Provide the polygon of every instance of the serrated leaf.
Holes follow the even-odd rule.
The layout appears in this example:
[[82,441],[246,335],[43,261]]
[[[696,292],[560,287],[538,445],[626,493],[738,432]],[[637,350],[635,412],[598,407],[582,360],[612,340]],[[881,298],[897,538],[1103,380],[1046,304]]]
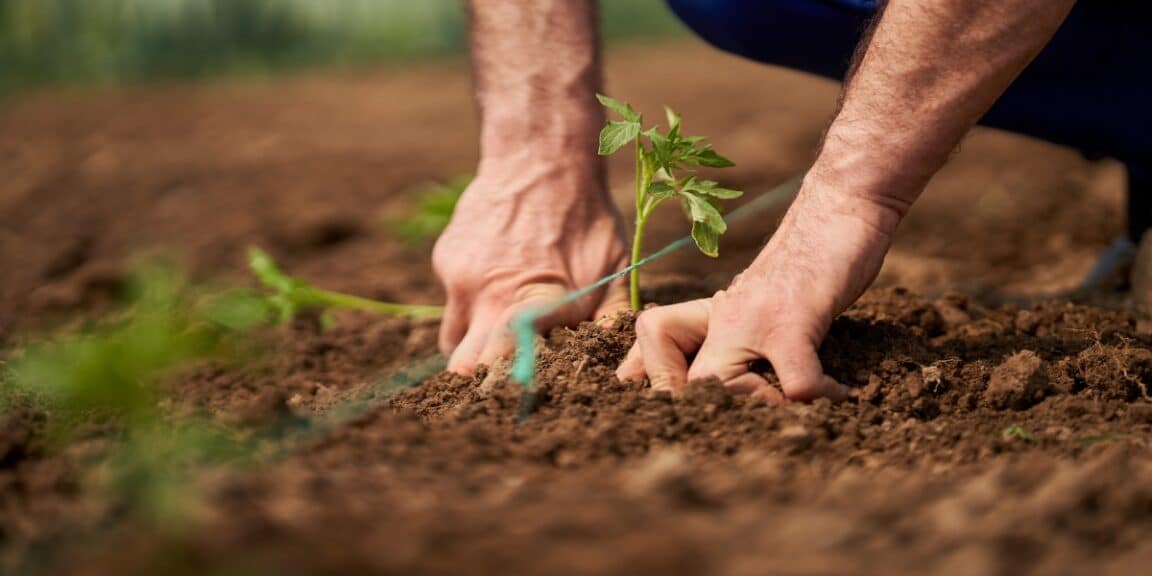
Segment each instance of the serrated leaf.
[[711,197],[716,199],[723,200],[739,198],[743,195],[742,191],[720,187],[717,182],[708,180],[697,180],[696,177],[690,177],[683,185],[684,192],[691,192]]
[[691,156],[693,162],[701,166],[716,168],[725,168],[734,166],[734,163],[730,160],[716,152],[710,147],[705,147],[694,150]]
[[666,118],[669,129],[668,132],[669,139],[674,141],[679,139],[682,117],[669,107],[665,107]]
[[628,122],[640,122],[642,116],[637,112],[627,103],[621,102],[602,94],[597,94],[596,96],[600,103],[607,108],[618,114]]
[[694,223],[700,223],[706,226],[714,232],[717,236],[723,234],[727,229],[727,225],[718,209],[711,203],[707,197],[684,193],[681,196],[688,207],[690,216]]
[[645,132],[645,136],[651,141],[654,157],[659,167],[664,168],[665,172],[670,172],[673,168],[672,163],[672,144],[669,139],[654,128]]
[[718,257],[718,242],[719,234],[703,222],[693,222],[691,235],[695,243],[700,251],[707,256],[714,258]]
[[633,141],[639,135],[641,126],[639,122],[629,121],[620,122],[616,121],[611,121],[605,126],[601,132],[599,140],[599,148],[598,153],[603,156],[607,156],[613,154],[626,145]]
[[657,201],[662,201],[672,197],[678,192],[670,183],[662,181],[655,181],[648,187],[648,196]]

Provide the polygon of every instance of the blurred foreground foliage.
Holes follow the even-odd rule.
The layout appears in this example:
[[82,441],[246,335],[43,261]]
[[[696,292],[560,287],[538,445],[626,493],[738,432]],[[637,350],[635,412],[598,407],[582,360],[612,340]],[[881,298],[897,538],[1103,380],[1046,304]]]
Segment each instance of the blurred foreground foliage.
[[[0,0],[0,95],[35,87],[86,84],[126,83],[156,79],[197,78],[213,75],[263,75],[307,67],[351,65],[401,61],[460,53],[466,46],[466,22],[461,0]],[[602,4],[605,36],[610,39],[669,34],[681,29],[661,0],[605,0]]]
[[243,291],[211,289],[191,285],[174,267],[155,264],[142,267],[135,277],[124,310],[83,329],[30,345],[0,367],[0,385],[4,416],[30,405],[48,416],[47,436],[55,450],[67,450],[71,442],[103,437],[112,440],[102,458],[93,462],[92,478],[97,488],[111,497],[121,513],[157,526],[179,525],[195,499],[193,469],[240,465],[250,460],[251,448],[243,438],[211,421],[206,415],[177,415],[167,408],[163,393],[168,379],[205,361],[241,362],[255,357],[250,328],[266,322],[268,311],[257,297]]
[[256,297],[241,291],[208,292],[193,287],[173,267],[150,265],[141,268],[133,280],[126,309],[116,317],[104,320],[84,330],[67,334],[30,346],[10,363],[11,383],[48,406],[63,434],[69,435],[71,424],[94,417],[114,419],[130,432],[134,427],[148,427],[163,416],[160,406],[160,393],[165,380],[177,372],[204,360],[238,357],[244,339],[232,337],[264,322],[269,312]]
[[427,244],[435,240],[449,225],[457,204],[464,192],[474,179],[474,174],[464,174],[456,177],[445,183],[434,182],[426,184],[416,193],[417,203],[415,209],[400,217],[389,217],[386,223],[395,236],[409,244]]

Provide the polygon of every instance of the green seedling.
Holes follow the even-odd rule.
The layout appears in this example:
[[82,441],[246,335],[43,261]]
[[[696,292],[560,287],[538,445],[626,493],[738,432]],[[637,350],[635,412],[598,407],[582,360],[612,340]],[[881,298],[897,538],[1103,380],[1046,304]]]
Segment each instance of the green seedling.
[[1036,440],[1035,436],[1020,426],[1018,425],[1012,425],[1003,429],[1000,433],[1001,438],[1008,440],[1019,440],[1030,443]]
[[439,183],[431,184],[419,192],[417,210],[401,219],[392,220],[389,224],[397,237],[410,244],[425,244],[438,237],[449,224],[458,202],[465,189],[470,185],[474,178],[471,174],[459,176],[444,184]]
[[132,297],[125,313],[116,321],[99,323],[93,328],[29,347],[21,356],[11,362],[12,379],[22,389],[48,402],[59,415],[77,415],[85,417],[97,414],[113,415],[129,423],[150,420],[156,415],[156,393],[161,380],[173,371],[194,362],[219,355],[227,343],[227,334],[254,324],[244,322],[238,301],[228,294],[209,296],[190,290],[181,276],[169,268],[149,267],[138,273],[132,283]]
[[187,470],[194,466],[231,463],[248,450],[229,434],[196,419],[173,417],[162,406],[164,384],[175,375],[208,360],[229,360],[241,355],[249,339],[236,333],[257,321],[244,297],[233,293],[207,294],[191,287],[170,268],[152,267],[144,269],[133,281],[133,298],[115,320],[98,322],[88,329],[32,345],[11,359],[2,378],[7,401],[22,401],[26,397],[48,414],[48,437],[56,444],[70,440],[94,423],[110,423],[119,441],[94,465],[96,481],[132,514],[160,522],[176,518],[190,497]]
[[694,172],[699,168],[726,168],[734,165],[731,161],[717,153],[702,137],[681,135],[681,116],[669,108],[665,108],[668,130],[662,133],[657,127],[643,130],[643,116],[627,104],[602,95],[596,95],[602,105],[620,116],[622,120],[608,122],[601,132],[599,140],[599,154],[608,157],[633,142],[635,153],[635,188],[636,216],[631,258],[630,295],[633,309],[639,310],[641,306],[639,291],[639,270],[634,266],[641,260],[644,233],[647,222],[658,206],[669,199],[678,198],[692,222],[692,238],[701,252],[710,257],[718,257],[718,238],[727,231],[727,225],[720,211],[720,201],[741,197],[742,191],[721,187],[717,182],[698,178]]
[[268,254],[253,246],[249,250],[249,267],[260,283],[273,292],[263,296],[264,303],[279,323],[289,322],[302,312],[317,311],[330,319],[330,312],[337,310],[353,310],[379,314],[423,318],[440,318],[444,308],[433,306],[407,305],[385,302],[319,289],[304,281],[285,274]]

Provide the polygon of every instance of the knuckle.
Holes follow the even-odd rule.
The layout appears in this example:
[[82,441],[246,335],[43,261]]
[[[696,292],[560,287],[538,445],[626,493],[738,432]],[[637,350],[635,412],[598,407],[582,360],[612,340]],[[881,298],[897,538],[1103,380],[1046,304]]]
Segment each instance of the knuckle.
[[636,324],[637,335],[652,336],[665,331],[669,328],[669,321],[666,313],[660,308],[654,308],[643,312],[637,317]]
[[532,283],[520,286],[514,293],[513,300],[521,302],[531,300],[536,300],[558,298],[562,296],[565,291],[562,286],[555,284]]

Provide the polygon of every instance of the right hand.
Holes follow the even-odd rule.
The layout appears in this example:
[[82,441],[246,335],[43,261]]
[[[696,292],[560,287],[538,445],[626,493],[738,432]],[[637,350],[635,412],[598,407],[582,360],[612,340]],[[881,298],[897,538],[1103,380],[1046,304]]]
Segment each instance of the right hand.
[[[891,241],[898,218],[885,203],[853,196],[835,188],[806,185],[767,245],[749,268],[712,298],[646,310],[637,319],[637,341],[616,373],[621,380],[649,380],[654,388],[667,388],[677,392],[690,381],[715,376],[733,392],[755,394],[771,402],[827,397],[838,401],[849,396],[849,390],[824,374],[817,352],[834,318],[854,302],[875,279]],[[779,380],[779,390],[750,368],[750,362],[768,360]]]
[[[572,162],[557,164],[535,159],[528,162],[482,162],[476,179],[462,195],[450,224],[437,242],[433,254],[433,267],[447,291],[447,303],[439,340],[441,351],[450,356],[448,370],[470,375],[479,364],[489,364],[513,351],[513,340],[508,327],[511,320],[522,311],[550,303],[627,265],[627,255],[622,220],[595,169],[573,166]],[[536,323],[540,331],[609,315],[628,308],[628,293],[623,279],[595,295],[573,303]]]

